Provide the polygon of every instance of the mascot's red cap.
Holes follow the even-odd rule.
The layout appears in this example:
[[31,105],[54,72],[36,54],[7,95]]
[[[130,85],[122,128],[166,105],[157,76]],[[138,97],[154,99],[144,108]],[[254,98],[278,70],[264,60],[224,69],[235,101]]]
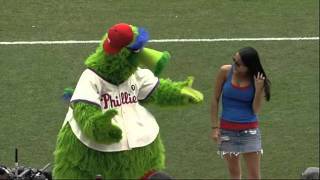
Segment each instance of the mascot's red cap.
[[130,44],[133,40],[134,38],[134,34],[130,25],[125,23],[120,23],[111,27],[108,31],[108,35],[106,39],[103,44],[104,51],[109,54],[115,54],[119,52],[123,48]]

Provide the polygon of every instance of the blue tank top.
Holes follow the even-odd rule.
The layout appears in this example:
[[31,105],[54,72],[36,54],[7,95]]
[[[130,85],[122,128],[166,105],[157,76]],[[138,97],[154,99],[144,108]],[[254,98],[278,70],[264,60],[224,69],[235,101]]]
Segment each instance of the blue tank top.
[[226,82],[223,84],[222,95],[222,112],[221,119],[238,123],[245,123],[257,121],[257,117],[254,113],[252,108],[252,104],[255,92],[255,90],[251,82],[248,87],[236,87],[236,86],[232,84],[232,78],[233,70],[234,66],[232,64],[232,68],[228,74]]

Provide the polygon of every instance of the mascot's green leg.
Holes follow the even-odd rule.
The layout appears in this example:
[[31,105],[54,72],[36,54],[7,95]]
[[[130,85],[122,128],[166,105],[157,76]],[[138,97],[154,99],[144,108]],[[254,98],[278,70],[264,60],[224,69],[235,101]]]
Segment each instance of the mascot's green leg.
[[[118,152],[114,154],[114,158],[116,158],[118,162],[122,167],[121,174],[116,178],[122,178],[129,179],[136,178],[134,179],[140,178],[146,173],[151,170],[160,170],[164,169],[165,165],[165,161],[164,148],[161,139],[159,135],[154,142],[147,146],[139,148],[135,148],[129,151]],[[115,167],[115,173],[117,168],[119,167]],[[109,162],[112,163],[113,160]]]
[[154,142],[147,146],[133,149],[129,151],[111,152],[101,152],[88,148],[79,141],[74,135],[69,125],[68,124],[59,132],[56,149],[54,153],[55,157],[55,162],[53,172],[53,179],[94,179],[97,174],[102,175],[104,179],[138,179],[144,175],[147,172],[151,170],[160,170],[164,168],[164,148],[159,135]]
[[[66,125],[65,127],[61,129],[58,138],[57,143],[57,147],[54,153],[55,159],[53,171],[53,179],[91,179],[95,177],[90,176],[90,173],[80,169],[79,166],[81,159],[82,153],[75,151],[75,150],[78,145],[79,148],[79,142],[76,141],[78,141],[71,130],[69,125]],[[74,150],[71,146],[75,146]]]

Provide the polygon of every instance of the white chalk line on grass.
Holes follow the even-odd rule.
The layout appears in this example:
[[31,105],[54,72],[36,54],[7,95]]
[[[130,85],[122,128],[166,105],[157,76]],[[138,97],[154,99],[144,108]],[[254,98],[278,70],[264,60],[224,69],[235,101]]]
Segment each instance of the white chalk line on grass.
[[[298,41],[315,40],[319,40],[319,37],[283,37],[277,38],[271,37],[273,38],[226,38],[206,39],[159,39],[149,40],[149,42],[160,43],[181,42],[219,42],[240,41]],[[30,45],[45,44],[43,45],[50,44],[95,44],[100,42],[100,40],[89,40],[85,41],[77,40],[65,40],[63,41],[20,41],[4,42],[0,42],[0,45]]]

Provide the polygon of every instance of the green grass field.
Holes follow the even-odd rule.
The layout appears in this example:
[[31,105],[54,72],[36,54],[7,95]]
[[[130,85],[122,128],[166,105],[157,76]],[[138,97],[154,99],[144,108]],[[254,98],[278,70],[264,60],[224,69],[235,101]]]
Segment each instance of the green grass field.
[[[262,178],[267,179],[292,179],[299,178],[300,174],[306,167],[313,166],[319,167],[319,40],[303,41],[262,41],[222,42],[184,42],[148,43],[148,47],[171,52],[172,60],[160,77],[169,77],[174,80],[182,80],[192,74],[195,78],[194,87],[204,93],[205,99],[201,105],[193,105],[177,108],[160,108],[152,104],[147,107],[155,116],[160,126],[160,131],[166,148],[167,166],[165,171],[176,178],[189,179],[227,179],[228,173],[224,162],[216,153],[217,147],[210,138],[210,104],[213,91],[213,81],[220,65],[232,63],[231,56],[240,48],[246,46],[255,47],[260,53],[264,67],[272,82],[272,94],[271,101],[266,103],[260,116],[260,123],[264,153],[262,160]],[[149,30],[152,39],[232,38],[291,37],[319,37],[319,0],[313,0],[179,0],[148,1],[112,0],[78,1],[24,0],[0,0],[0,42],[13,41],[99,40],[110,26],[121,21],[145,27]],[[20,164],[40,168],[53,159],[56,137],[64,119],[68,104],[62,100],[63,88],[75,85],[84,67],[83,62],[95,49],[98,44],[14,45],[0,45],[0,164],[14,167],[14,147],[19,148]]]

